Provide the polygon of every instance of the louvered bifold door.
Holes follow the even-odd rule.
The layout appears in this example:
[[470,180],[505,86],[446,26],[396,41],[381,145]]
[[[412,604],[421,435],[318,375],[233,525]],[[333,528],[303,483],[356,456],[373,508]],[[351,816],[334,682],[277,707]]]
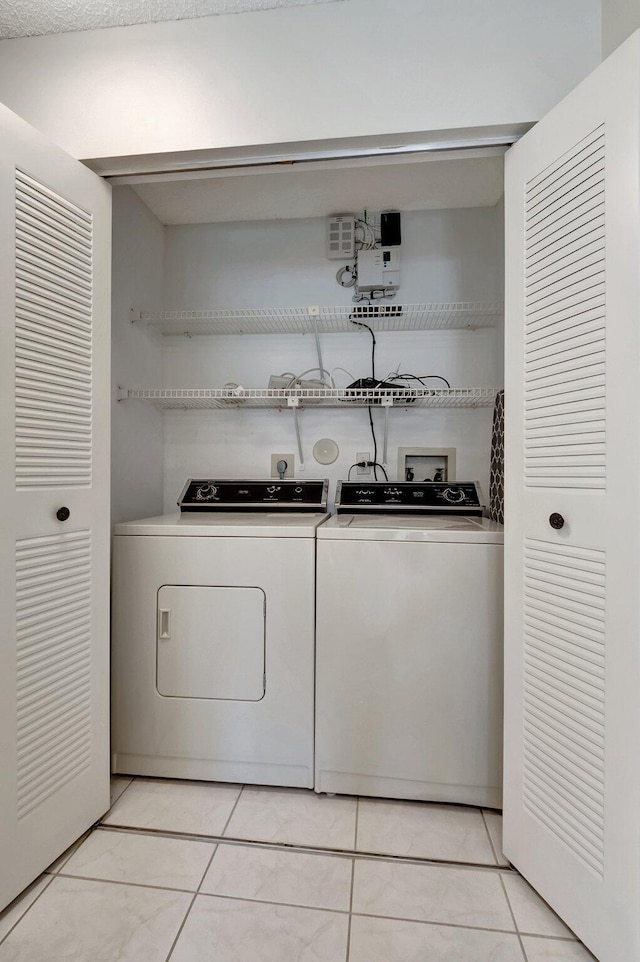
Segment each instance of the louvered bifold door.
[[0,107],[0,443],[1,538],[0,543],[0,771],[0,909],[9,902],[107,809],[109,796],[108,705],[109,397],[110,190],[98,177],[40,136],[9,111]]
[[602,962],[634,962],[640,958],[640,440],[637,396],[640,372],[640,35],[634,35],[506,155],[506,297],[505,780],[504,803],[505,853]]

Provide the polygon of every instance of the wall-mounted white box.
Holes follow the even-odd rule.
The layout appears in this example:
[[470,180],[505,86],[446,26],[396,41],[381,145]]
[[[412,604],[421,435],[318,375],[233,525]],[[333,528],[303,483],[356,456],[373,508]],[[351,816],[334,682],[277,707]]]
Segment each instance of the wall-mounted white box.
[[456,448],[439,448],[399,447],[398,452],[398,481],[451,481],[456,479]]

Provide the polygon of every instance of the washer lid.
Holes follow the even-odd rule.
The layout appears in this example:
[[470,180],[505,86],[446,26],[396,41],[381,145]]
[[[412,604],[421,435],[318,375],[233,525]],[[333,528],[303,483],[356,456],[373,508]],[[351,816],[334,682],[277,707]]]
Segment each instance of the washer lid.
[[195,514],[189,513],[178,513],[116,524],[114,530],[115,535],[139,536],[190,537],[299,538],[314,538],[318,527],[330,516],[326,513],[295,512],[291,510],[286,513],[278,512],[226,512]]
[[498,523],[484,518],[450,515],[400,515],[370,514],[358,515],[342,514],[331,518],[318,531],[318,539],[331,540],[411,541],[503,544],[503,526]]

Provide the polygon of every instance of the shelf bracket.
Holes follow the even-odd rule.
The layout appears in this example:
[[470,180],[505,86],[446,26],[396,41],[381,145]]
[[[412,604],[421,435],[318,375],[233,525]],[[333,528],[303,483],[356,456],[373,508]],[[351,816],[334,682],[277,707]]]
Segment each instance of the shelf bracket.
[[300,471],[304,471],[304,459],[301,436],[299,417],[299,397],[289,397],[286,402],[293,412],[295,430],[297,443]]
[[393,398],[389,397],[381,399],[381,404],[384,408],[384,426],[383,445],[382,464],[386,469],[387,463],[388,439],[389,411],[393,404]]

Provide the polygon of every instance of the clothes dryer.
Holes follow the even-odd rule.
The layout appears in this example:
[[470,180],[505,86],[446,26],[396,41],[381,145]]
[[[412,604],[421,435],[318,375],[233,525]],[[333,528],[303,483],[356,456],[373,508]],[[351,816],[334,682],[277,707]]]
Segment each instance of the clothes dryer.
[[313,787],[314,715],[315,530],[326,520],[328,481],[236,481],[189,480],[180,498],[180,513],[115,525],[113,579],[113,770],[118,773],[305,787]]
[[485,519],[476,483],[340,483],[337,494],[337,514],[317,531],[316,791],[471,804],[500,808],[502,774],[503,526]]

